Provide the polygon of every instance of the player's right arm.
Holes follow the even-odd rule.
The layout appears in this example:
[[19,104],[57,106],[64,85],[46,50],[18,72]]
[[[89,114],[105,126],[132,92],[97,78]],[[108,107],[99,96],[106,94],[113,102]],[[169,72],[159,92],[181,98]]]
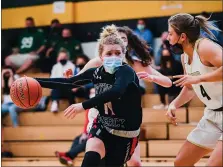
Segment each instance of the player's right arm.
[[92,82],[93,74],[96,68],[93,68],[89,69],[83,73],[79,75],[71,77],[72,78],[33,78],[35,79],[40,83],[41,87],[53,89],[70,89],[79,87],[83,85],[88,84]]
[[[175,110],[188,102],[196,95],[191,85],[189,86],[184,86],[180,93],[170,104],[168,108],[168,110],[166,114],[167,118],[171,121],[172,124],[177,125],[176,120]],[[185,73],[184,60],[184,56],[182,53],[181,57],[181,61],[183,66],[184,72],[185,74],[186,72]]]

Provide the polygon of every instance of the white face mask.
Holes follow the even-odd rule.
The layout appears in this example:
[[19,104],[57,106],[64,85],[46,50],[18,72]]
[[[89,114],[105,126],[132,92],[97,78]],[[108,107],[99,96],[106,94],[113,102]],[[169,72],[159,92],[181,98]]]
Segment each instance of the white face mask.
[[104,57],[103,61],[103,65],[105,69],[105,71],[111,74],[114,74],[115,72],[118,68],[118,67],[122,66],[123,57],[111,56],[109,57]]
[[141,24],[138,24],[137,27],[140,31],[144,30],[145,26]]

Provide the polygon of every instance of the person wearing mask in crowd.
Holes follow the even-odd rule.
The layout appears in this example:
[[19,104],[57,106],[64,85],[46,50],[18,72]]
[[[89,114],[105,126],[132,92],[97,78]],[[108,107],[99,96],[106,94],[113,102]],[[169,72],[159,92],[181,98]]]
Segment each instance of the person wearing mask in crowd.
[[[82,98],[87,99],[89,98],[89,92],[92,87],[93,89],[93,84],[91,83],[84,85],[77,88],[73,88],[72,90],[74,97]],[[86,55],[82,54],[83,55],[79,55],[75,58],[74,65],[75,63],[75,67],[73,71],[74,71],[74,75],[77,75],[84,67],[87,63],[88,63],[89,59]]]
[[[45,39],[45,43],[46,49],[48,49],[55,46],[58,42],[62,40],[61,31],[62,33],[62,25],[61,25],[59,20],[57,19],[53,19],[51,22],[51,23],[47,38]],[[42,56],[40,61],[39,64],[40,69],[44,72],[50,72],[52,68],[52,67],[56,62],[56,56],[51,56],[54,54],[44,54],[46,55]],[[47,66],[45,65],[46,63],[47,65]]]
[[28,17],[25,22],[26,28],[21,34],[18,41],[17,48],[13,48],[13,54],[10,55],[5,58],[5,65],[10,66],[18,70],[16,72],[17,74],[24,72],[30,68],[39,58],[39,55],[44,51],[45,47],[44,39],[44,35],[42,30],[35,27],[34,19],[32,17]]
[[[174,58],[172,53],[167,48],[165,45],[162,51],[161,63],[159,72],[164,75],[175,81],[176,80],[172,79],[172,76],[176,75],[180,75],[183,74],[183,68],[180,62],[176,61]],[[173,84],[170,88],[166,88],[159,85],[157,85],[158,87],[158,91],[160,98],[161,103],[162,104],[153,106],[154,109],[167,109],[169,104],[177,97],[181,90],[181,88],[174,85]],[[165,95],[168,95],[168,104],[165,99]]]
[[[74,70],[75,66],[69,59],[69,58],[68,54],[66,50],[61,50],[58,54],[57,61],[58,62],[54,65],[52,69],[50,78],[64,77],[63,76],[64,69],[65,70],[70,69]],[[73,95],[72,90],[61,91],[56,89],[53,89],[51,93],[52,104],[51,105],[51,112],[58,112],[59,108],[59,99],[63,98],[67,98],[69,100],[69,104],[73,104],[74,103],[74,99]]]
[[136,34],[142,39],[146,41],[148,45],[149,44],[151,46],[153,46],[153,36],[152,32],[148,29],[146,27],[145,21],[141,19],[139,21],[138,19],[137,25],[137,29],[135,29],[134,33],[135,31],[135,35]]
[[72,36],[72,33],[70,29],[66,28],[65,27],[62,31],[62,40],[58,41],[54,46],[52,46],[47,50],[46,55],[47,56],[54,56],[55,53],[57,55],[60,50],[62,49],[66,49],[67,51],[68,56],[69,60],[74,60],[76,56],[82,54],[83,52],[81,45],[81,43]]

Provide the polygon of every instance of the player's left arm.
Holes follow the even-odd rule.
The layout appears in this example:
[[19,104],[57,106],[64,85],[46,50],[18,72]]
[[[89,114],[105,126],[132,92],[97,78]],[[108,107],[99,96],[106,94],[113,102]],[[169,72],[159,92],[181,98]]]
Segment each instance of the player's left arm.
[[217,68],[215,71],[205,74],[199,76],[200,82],[213,82],[222,81],[223,77],[222,73],[223,71],[222,65],[223,61],[222,54],[222,48],[217,44],[211,41],[207,40],[203,40],[202,42],[201,40],[198,50],[198,54],[199,54],[201,59],[202,59],[209,64]]

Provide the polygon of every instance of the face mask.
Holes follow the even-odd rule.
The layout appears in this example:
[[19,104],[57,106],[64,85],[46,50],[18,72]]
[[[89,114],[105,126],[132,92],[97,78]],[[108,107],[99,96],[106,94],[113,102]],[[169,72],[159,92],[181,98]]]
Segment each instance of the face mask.
[[83,69],[85,65],[83,64],[79,64],[81,65],[76,65],[81,71]]
[[95,97],[95,94],[91,93],[89,96],[89,98],[91,98]]
[[71,37],[63,37],[64,40],[67,41],[71,39]]
[[161,58],[165,61],[170,61],[171,59],[171,57],[169,56],[164,56]]
[[118,68],[118,67],[122,66],[123,57],[122,59],[122,57],[112,56],[110,57],[104,57],[103,61],[103,65],[105,69],[105,71],[111,74],[114,74],[115,72]]
[[35,32],[35,27],[28,27],[26,28],[28,32]]
[[68,62],[67,61],[66,59],[62,59],[61,61],[60,59],[60,63],[63,65],[64,65]]
[[140,31],[144,29],[146,27],[144,25],[140,24],[138,24],[137,27]]
[[182,45],[178,43],[179,39],[181,38],[179,37],[178,41],[177,40],[176,44],[173,45],[169,44],[170,51],[174,54],[180,54],[180,55],[184,53]]

